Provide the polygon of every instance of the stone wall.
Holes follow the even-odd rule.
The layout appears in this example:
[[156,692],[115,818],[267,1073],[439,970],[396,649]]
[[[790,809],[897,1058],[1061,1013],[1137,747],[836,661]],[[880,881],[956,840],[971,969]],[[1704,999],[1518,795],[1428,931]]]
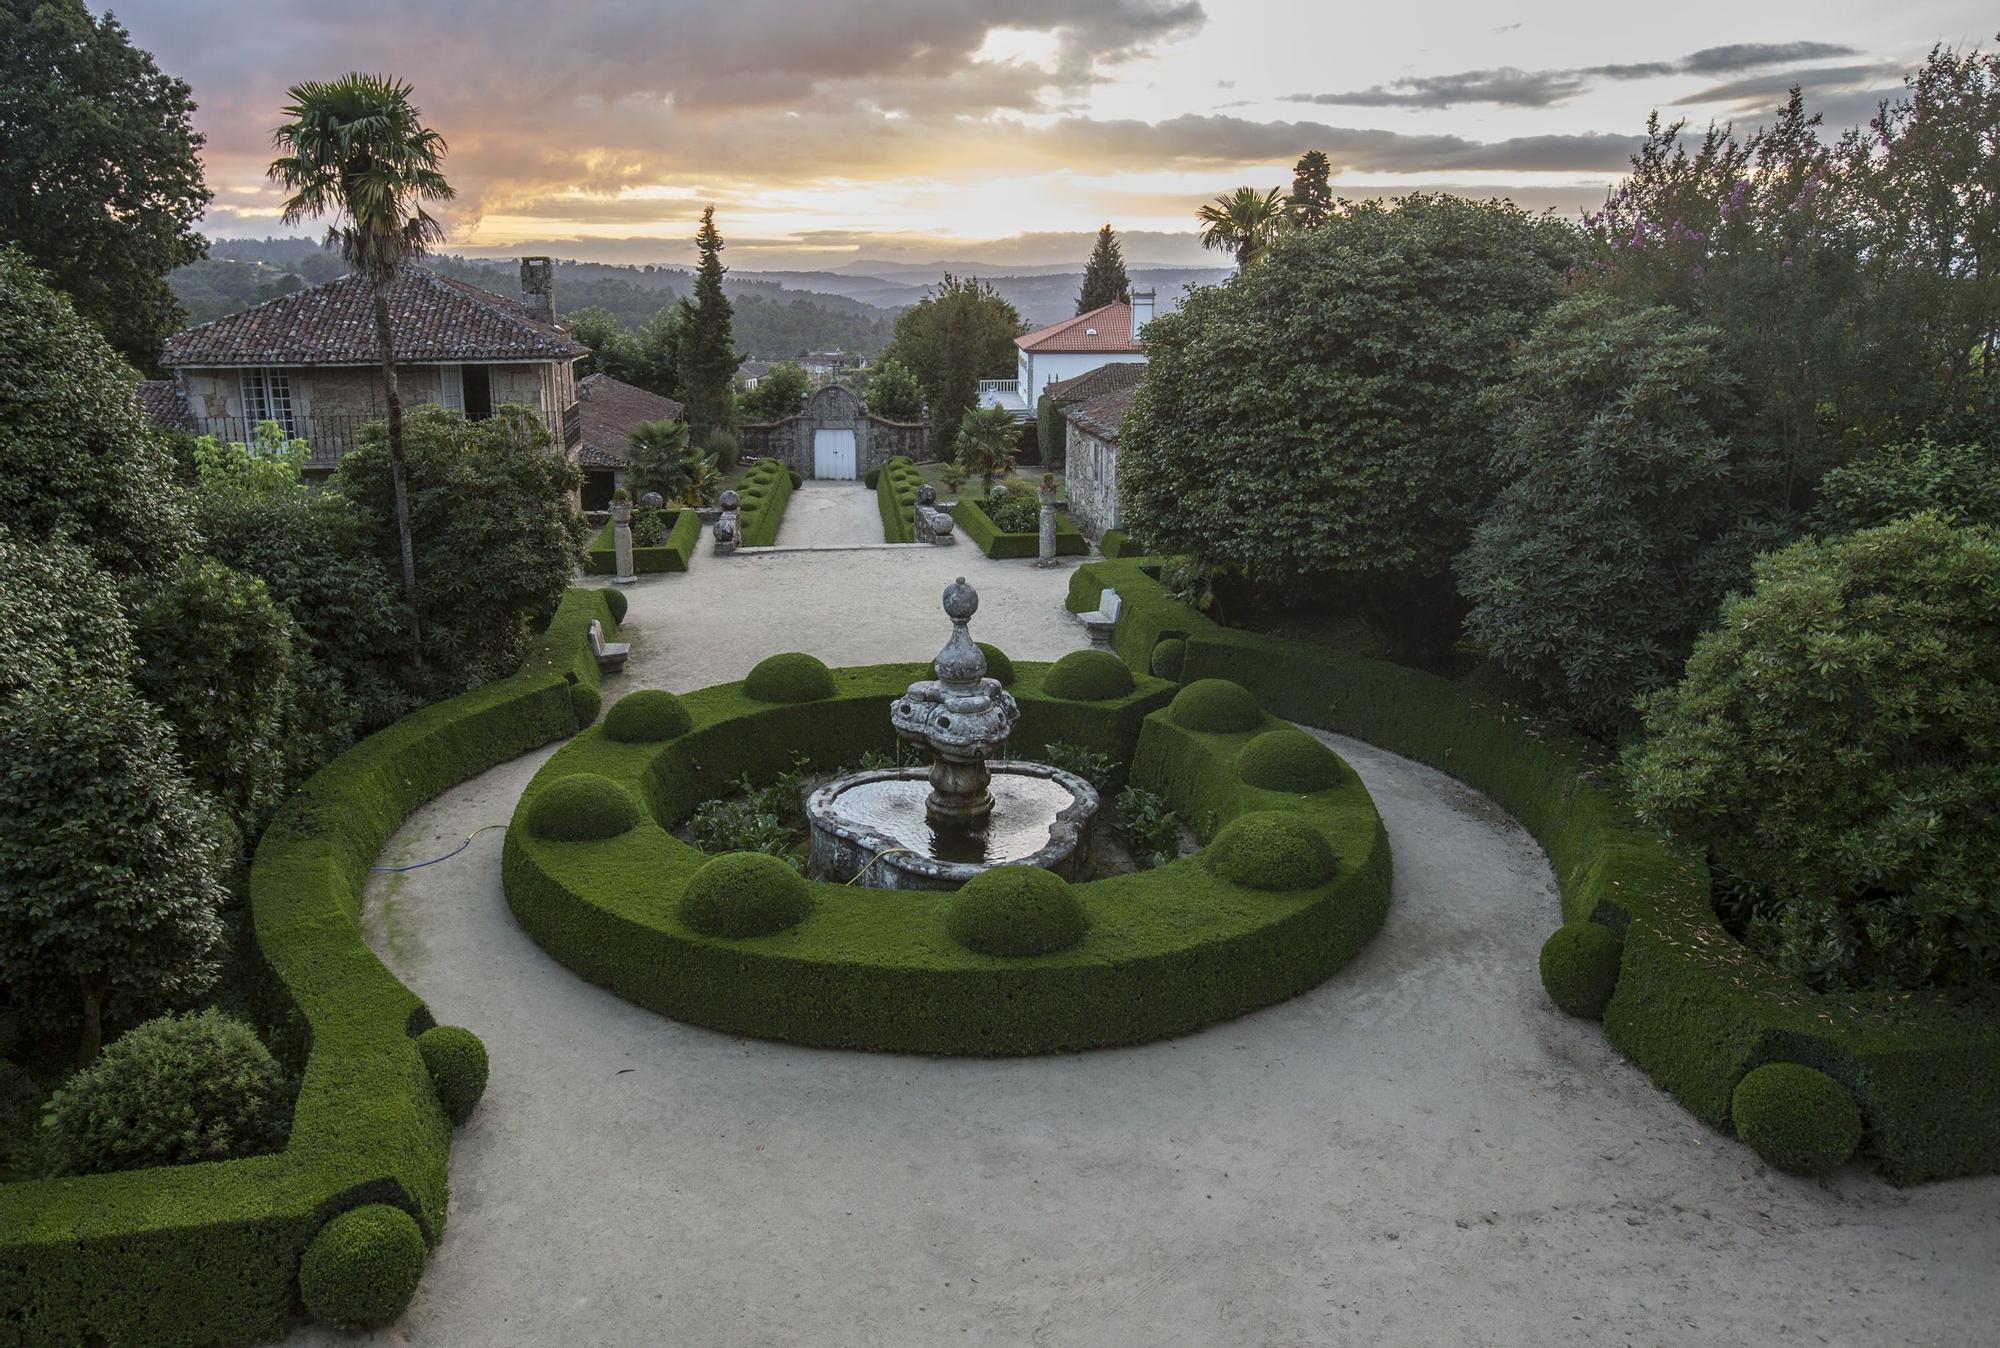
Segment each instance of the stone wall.
[[814,437],[819,429],[848,429],[855,433],[857,477],[901,454],[918,461],[925,457],[929,431],[923,423],[896,423],[868,413],[857,394],[843,385],[833,384],[814,392],[801,414],[773,423],[750,423],[740,428],[741,447],[745,456],[776,457],[804,477],[814,477]]
[[1096,543],[1107,530],[1122,527],[1116,480],[1117,447],[1066,420],[1065,459],[1065,481],[1070,516],[1085,535]]

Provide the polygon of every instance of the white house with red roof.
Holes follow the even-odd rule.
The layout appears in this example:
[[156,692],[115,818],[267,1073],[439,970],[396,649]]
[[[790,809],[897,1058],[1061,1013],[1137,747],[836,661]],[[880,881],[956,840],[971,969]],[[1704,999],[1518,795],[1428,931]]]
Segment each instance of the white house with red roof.
[[1142,330],[1154,317],[1155,293],[1151,288],[1132,290],[1131,303],[1115,302],[1017,337],[1017,378],[981,381],[979,391],[981,405],[1005,407],[1023,421],[1033,418],[1038,400],[1050,384],[1072,379],[1110,364],[1143,363],[1146,359]]

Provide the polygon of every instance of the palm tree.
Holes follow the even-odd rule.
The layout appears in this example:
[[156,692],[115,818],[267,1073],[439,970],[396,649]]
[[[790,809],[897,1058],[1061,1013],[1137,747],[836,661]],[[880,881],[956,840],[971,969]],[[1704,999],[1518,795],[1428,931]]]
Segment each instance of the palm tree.
[[289,193],[281,217],[288,226],[308,217],[332,216],[327,242],[338,244],[349,267],[367,280],[371,290],[376,344],[381,367],[404,589],[411,603],[416,639],[421,644],[421,624],[416,615],[416,584],[408,502],[402,416],[388,294],[406,262],[422,257],[445,233],[424,205],[456,195],[440,170],[445,140],[422,123],[420,112],[410,101],[411,86],[397,78],[350,73],[330,82],[307,81],[288,89],[284,123],[273,132],[273,145],[281,154],[269,167],[267,175]]
[[991,406],[973,409],[964,414],[955,445],[957,466],[967,476],[979,476],[983,487],[989,488],[996,478],[1005,477],[1013,471],[1020,440],[1020,428],[1006,408]]
[[676,419],[665,418],[636,424],[628,432],[626,482],[636,496],[652,490],[667,500],[677,500],[686,488],[692,472],[691,459],[697,457],[689,448],[687,423]]
[[1249,267],[1268,245],[1282,218],[1284,197],[1276,187],[1261,195],[1254,188],[1245,186],[1200,207],[1195,214],[1202,226],[1201,241],[1205,248],[1234,252],[1239,267]]

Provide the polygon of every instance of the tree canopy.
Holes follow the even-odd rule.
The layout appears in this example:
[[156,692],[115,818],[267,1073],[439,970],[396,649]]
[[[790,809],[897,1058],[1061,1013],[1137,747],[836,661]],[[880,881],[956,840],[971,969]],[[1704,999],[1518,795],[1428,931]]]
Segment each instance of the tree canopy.
[[1286,216],[1289,223],[1298,228],[1315,228],[1325,223],[1334,213],[1334,201],[1329,183],[1330,161],[1322,151],[1312,150],[1302,155],[1295,165],[1293,184],[1285,204]]
[[891,357],[883,360],[874,367],[867,385],[866,398],[868,409],[876,415],[895,421],[914,422],[921,420],[924,414],[923,393],[913,373],[899,360]]
[[1113,303],[1130,302],[1130,285],[1120,245],[1109,223],[1101,227],[1087,264],[1075,311],[1080,315]]
[[1017,352],[1013,342],[1025,329],[1017,310],[987,283],[946,274],[934,292],[899,314],[894,336],[884,356],[909,369],[922,389],[930,423],[933,450],[943,458],[952,455],[962,417],[976,404],[980,379],[1007,379],[1015,373]]
[[744,420],[756,422],[774,422],[797,414],[802,408],[811,388],[811,380],[802,366],[792,360],[772,365],[758,381],[755,387],[745,391],[738,399],[739,410]]
[[732,305],[723,290],[724,267],[720,256],[726,245],[714,222],[714,207],[705,208],[695,237],[699,255],[692,300],[681,301],[676,375],[687,421],[697,436],[714,429],[734,427],[736,419],[732,392],[735,372],[740,362],[732,334]]

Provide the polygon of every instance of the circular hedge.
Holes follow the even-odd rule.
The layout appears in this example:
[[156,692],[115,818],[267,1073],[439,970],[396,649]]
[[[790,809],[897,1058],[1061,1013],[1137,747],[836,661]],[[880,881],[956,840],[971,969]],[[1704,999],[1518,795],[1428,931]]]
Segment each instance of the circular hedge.
[[1084,649],[1064,655],[1050,669],[1044,680],[1043,689],[1048,695],[1069,700],[1099,702],[1124,697],[1133,691],[1135,683],[1131,670],[1113,653],[1096,649]]
[[1291,726],[1261,733],[1247,743],[1237,755],[1236,766],[1238,774],[1246,784],[1268,790],[1299,793],[1311,793],[1331,788],[1340,782],[1342,773],[1341,762],[1337,755],[1312,736]]
[[1178,682],[1184,668],[1187,651],[1187,642],[1180,638],[1164,638],[1155,644],[1149,659],[1150,672],[1156,677]]
[[1170,704],[1168,715],[1179,725],[1187,729],[1211,733],[1237,733],[1261,728],[1264,723],[1263,712],[1253,695],[1240,685],[1224,679],[1200,679],[1183,687]]
[[1601,924],[1585,920],[1567,924],[1549,936],[1540,953],[1541,980],[1552,1001],[1569,1015],[1600,1020],[1615,990],[1619,976],[1623,937]]
[[720,855],[704,864],[687,884],[679,905],[679,917],[689,928],[707,935],[734,938],[770,935],[796,925],[808,915],[813,903],[807,882],[783,859],[764,853],[743,852]]
[[994,678],[1004,687],[1011,685],[1016,677],[1013,663],[1009,657],[997,647],[984,642],[975,643],[986,659],[987,675]]
[[1226,825],[1199,855],[1207,870],[1221,879],[1246,888],[1267,891],[1290,891],[1315,887],[1333,877],[1337,862],[1325,835],[1298,814],[1276,811],[1257,811],[1241,815]]
[[953,940],[969,949],[985,955],[1018,958],[1052,954],[1078,944],[1089,923],[1068,882],[1049,871],[1027,866],[1004,866],[981,873],[959,890],[947,914],[946,927]]
[[616,702],[605,718],[604,731],[608,738],[625,743],[652,743],[674,738],[692,729],[692,717],[681,698],[672,692],[659,689],[645,689],[630,694]]
[[1810,1067],[1792,1063],[1770,1063],[1746,1073],[1731,1097],[1731,1116],[1738,1136],[1774,1167],[1794,1175],[1815,1176],[1832,1172],[1853,1155],[1862,1139],[1862,1119],[1858,1106],[1832,1078]]
[[615,625],[622,625],[628,609],[628,598],[624,591],[614,587],[605,587],[602,592]]
[[424,1031],[417,1037],[417,1046],[444,1111],[453,1124],[463,1124],[482,1098],[488,1081],[489,1060],[482,1041],[471,1031],[461,1027],[438,1025]]
[[578,773],[551,781],[532,801],[528,825],[537,836],[554,841],[575,842],[599,841],[620,836],[638,824],[642,814],[634,797],[621,784],[596,773]]
[[772,703],[801,703],[826,699],[834,696],[835,688],[831,673],[825,664],[811,655],[793,652],[768,657],[753,668],[744,684],[744,693],[755,700]]
[[361,1327],[382,1325],[398,1317],[414,1297],[427,1258],[424,1238],[414,1219],[402,1209],[385,1204],[371,1204],[349,1210],[331,1219],[313,1237],[302,1256],[299,1272],[300,1293],[307,1310],[319,1321],[340,1326]]

